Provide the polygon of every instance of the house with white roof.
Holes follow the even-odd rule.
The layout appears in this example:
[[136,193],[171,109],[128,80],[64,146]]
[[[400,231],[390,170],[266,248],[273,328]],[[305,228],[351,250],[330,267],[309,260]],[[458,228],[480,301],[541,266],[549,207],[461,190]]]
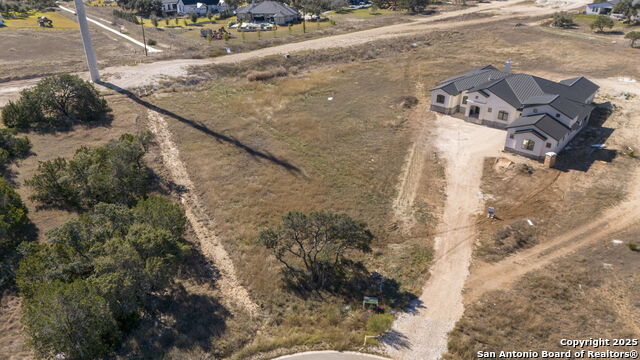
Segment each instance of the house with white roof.
[[507,61],[504,72],[490,65],[480,67],[440,82],[432,89],[431,110],[460,117],[470,122],[507,130],[505,150],[540,160],[544,159],[546,152],[559,153],[572,138],[588,124],[589,117],[594,107],[593,100],[599,87],[585,77],[577,77],[556,82],[532,75],[515,73],[510,72],[511,63]]

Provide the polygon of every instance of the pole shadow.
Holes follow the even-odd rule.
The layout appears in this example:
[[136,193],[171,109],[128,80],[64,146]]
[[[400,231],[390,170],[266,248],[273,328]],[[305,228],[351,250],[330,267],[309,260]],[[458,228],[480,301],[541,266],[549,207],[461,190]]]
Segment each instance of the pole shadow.
[[151,110],[172,118],[191,127],[200,131],[205,134],[210,136],[220,142],[230,144],[242,150],[254,158],[265,160],[281,167],[291,173],[297,175],[301,175],[301,170],[296,166],[267,152],[260,151],[252,148],[234,137],[225,135],[210,129],[206,125],[183,117],[173,112],[159,107],[140,98],[130,91],[108,82],[101,82],[99,84],[126,96],[135,102]]

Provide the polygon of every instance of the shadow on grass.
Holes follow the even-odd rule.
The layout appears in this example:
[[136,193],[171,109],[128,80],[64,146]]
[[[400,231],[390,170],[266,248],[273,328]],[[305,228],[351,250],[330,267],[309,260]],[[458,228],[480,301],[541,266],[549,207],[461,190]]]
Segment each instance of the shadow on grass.
[[99,84],[111,89],[126,96],[135,102],[151,110],[172,118],[216,139],[217,141],[230,144],[242,150],[251,156],[260,159],[266,160],[281,167],[286,170],[297,175],[301,174],[301,170],[294,165],[269,153],[254,149],[235,138],[215,131],[209,128],[205,125],[199,122],[185,118],[168,110],[161,108],[140,98],[130,91],[108,82],[99,82]]
[[169,293],[156,297],[157,307],[153,317],[143,320],[141,324],[130,336],[119,352],[128,355],[135,354],[140,358],[147,359],[160,358],[172,349],[189,350],[196,348],[200,349],[207,353],[213,351],[212,344],[214,339],[221,336],[227,328],[225,320],[230,314],[228,310],[209,296],[200,294],[189,293],[182,285],[176,285]]
[[325,286],[321,287],[313,283],[308,274],[301,270],[294,274],[287,270],[283,272],[284,285],[285,289],[306,300],[313,297],[323,298],[332,296],[343,299],[347,302],[359,304],[363,301],[363,297],[377,297],[380,301],[380,306],[392,309],[404,310],[419,300],[416,295],[403,289],[398,281],[392,278],[385,277],[376,272],[371,272],[360,262],[346,260],[339,269],[327,270],[327,281]]
[[411,344],[408,339],[406,335],[394,329],[390,329],[380,338],[380,342],[388,346],[397,350],[404,349],[411,349]]

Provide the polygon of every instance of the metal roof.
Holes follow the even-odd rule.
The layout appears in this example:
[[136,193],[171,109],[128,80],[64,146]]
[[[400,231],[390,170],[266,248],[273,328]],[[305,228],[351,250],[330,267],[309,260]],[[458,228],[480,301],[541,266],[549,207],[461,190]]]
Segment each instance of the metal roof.
[[[546,114],[535,115],[520,117],[506,128],[519,128],[521,127],[536,128],[545,134],[559,141],[567,134],[571,131],[571,129],[556,119]],[[523,131],[527,129],[521,129],[517,131]]]
[[282,3],[274,1],[263,1],[256,3],[252,3],[246,6],[237,9],[236,13],[239,14],[269,14],[285,16],[299,16],[298,11]]
[[503,78],[510,74],[502,71],[500,71],[491,65],[486,65],[488,66],[479,67],[467,72],[450,78],[440,82],[431,90],[441,89],[451,95],[456,95],[461,92],[490,81]]

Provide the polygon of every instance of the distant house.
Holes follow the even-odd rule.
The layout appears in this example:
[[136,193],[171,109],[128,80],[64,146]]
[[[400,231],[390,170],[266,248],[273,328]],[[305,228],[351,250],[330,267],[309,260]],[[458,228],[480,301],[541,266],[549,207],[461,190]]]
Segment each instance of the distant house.
[[183,4],[182,12],[181,10],[180,13],[187,14],[196,13],[200,15],[205,15],[208,11],[215,12],[220,12],[220,7],[219,0],[180,0]]
[[490,65],[481,67],[438,83],[432,90],[431,110],[460,117],[467,121],[507,130],[505,150],[540,160],[549,152],[559,153],[572,138],[586,126],[594,106],[592,102],[599,87],[584,77],[578,77],[557,82],[526,74],[510,73],[510,62],[507,61],[504,72]]
[[593,3],[586,5],[585,13],[591,15],[607,15],[612,13],[612,10],[615,5],[621,1],[619,0],[610,0],[605,2]]
[[[599,2],[593,3],[586,5],[585,12],[586,14],[597,15],[609,15],[613,14],[613,8],[622,0],[609,0],[604,2]],[[633,0],[631,5],[636,5],[640,4],[640,0]]]
[[215,12],[219,12],[224,7],[219,0],[161,0],[162,10],[168,14],[187,14],[196,13],[200,15],[205,15],[208,11]]
[[238,21],[246,22],[269,23],[274,23],[280,25],[285,25],[290,23],[297,22],[300,18],[298,11],[282,3],[274,1],[263,1],[258,3],[252,3],[246,6],[237,9],[236,13]]
[[168,14],[173,14],[178,13],[179,6],[179,4],[181,9],[184,6],[181,0],[161,0],[161,3],[162,11]]

